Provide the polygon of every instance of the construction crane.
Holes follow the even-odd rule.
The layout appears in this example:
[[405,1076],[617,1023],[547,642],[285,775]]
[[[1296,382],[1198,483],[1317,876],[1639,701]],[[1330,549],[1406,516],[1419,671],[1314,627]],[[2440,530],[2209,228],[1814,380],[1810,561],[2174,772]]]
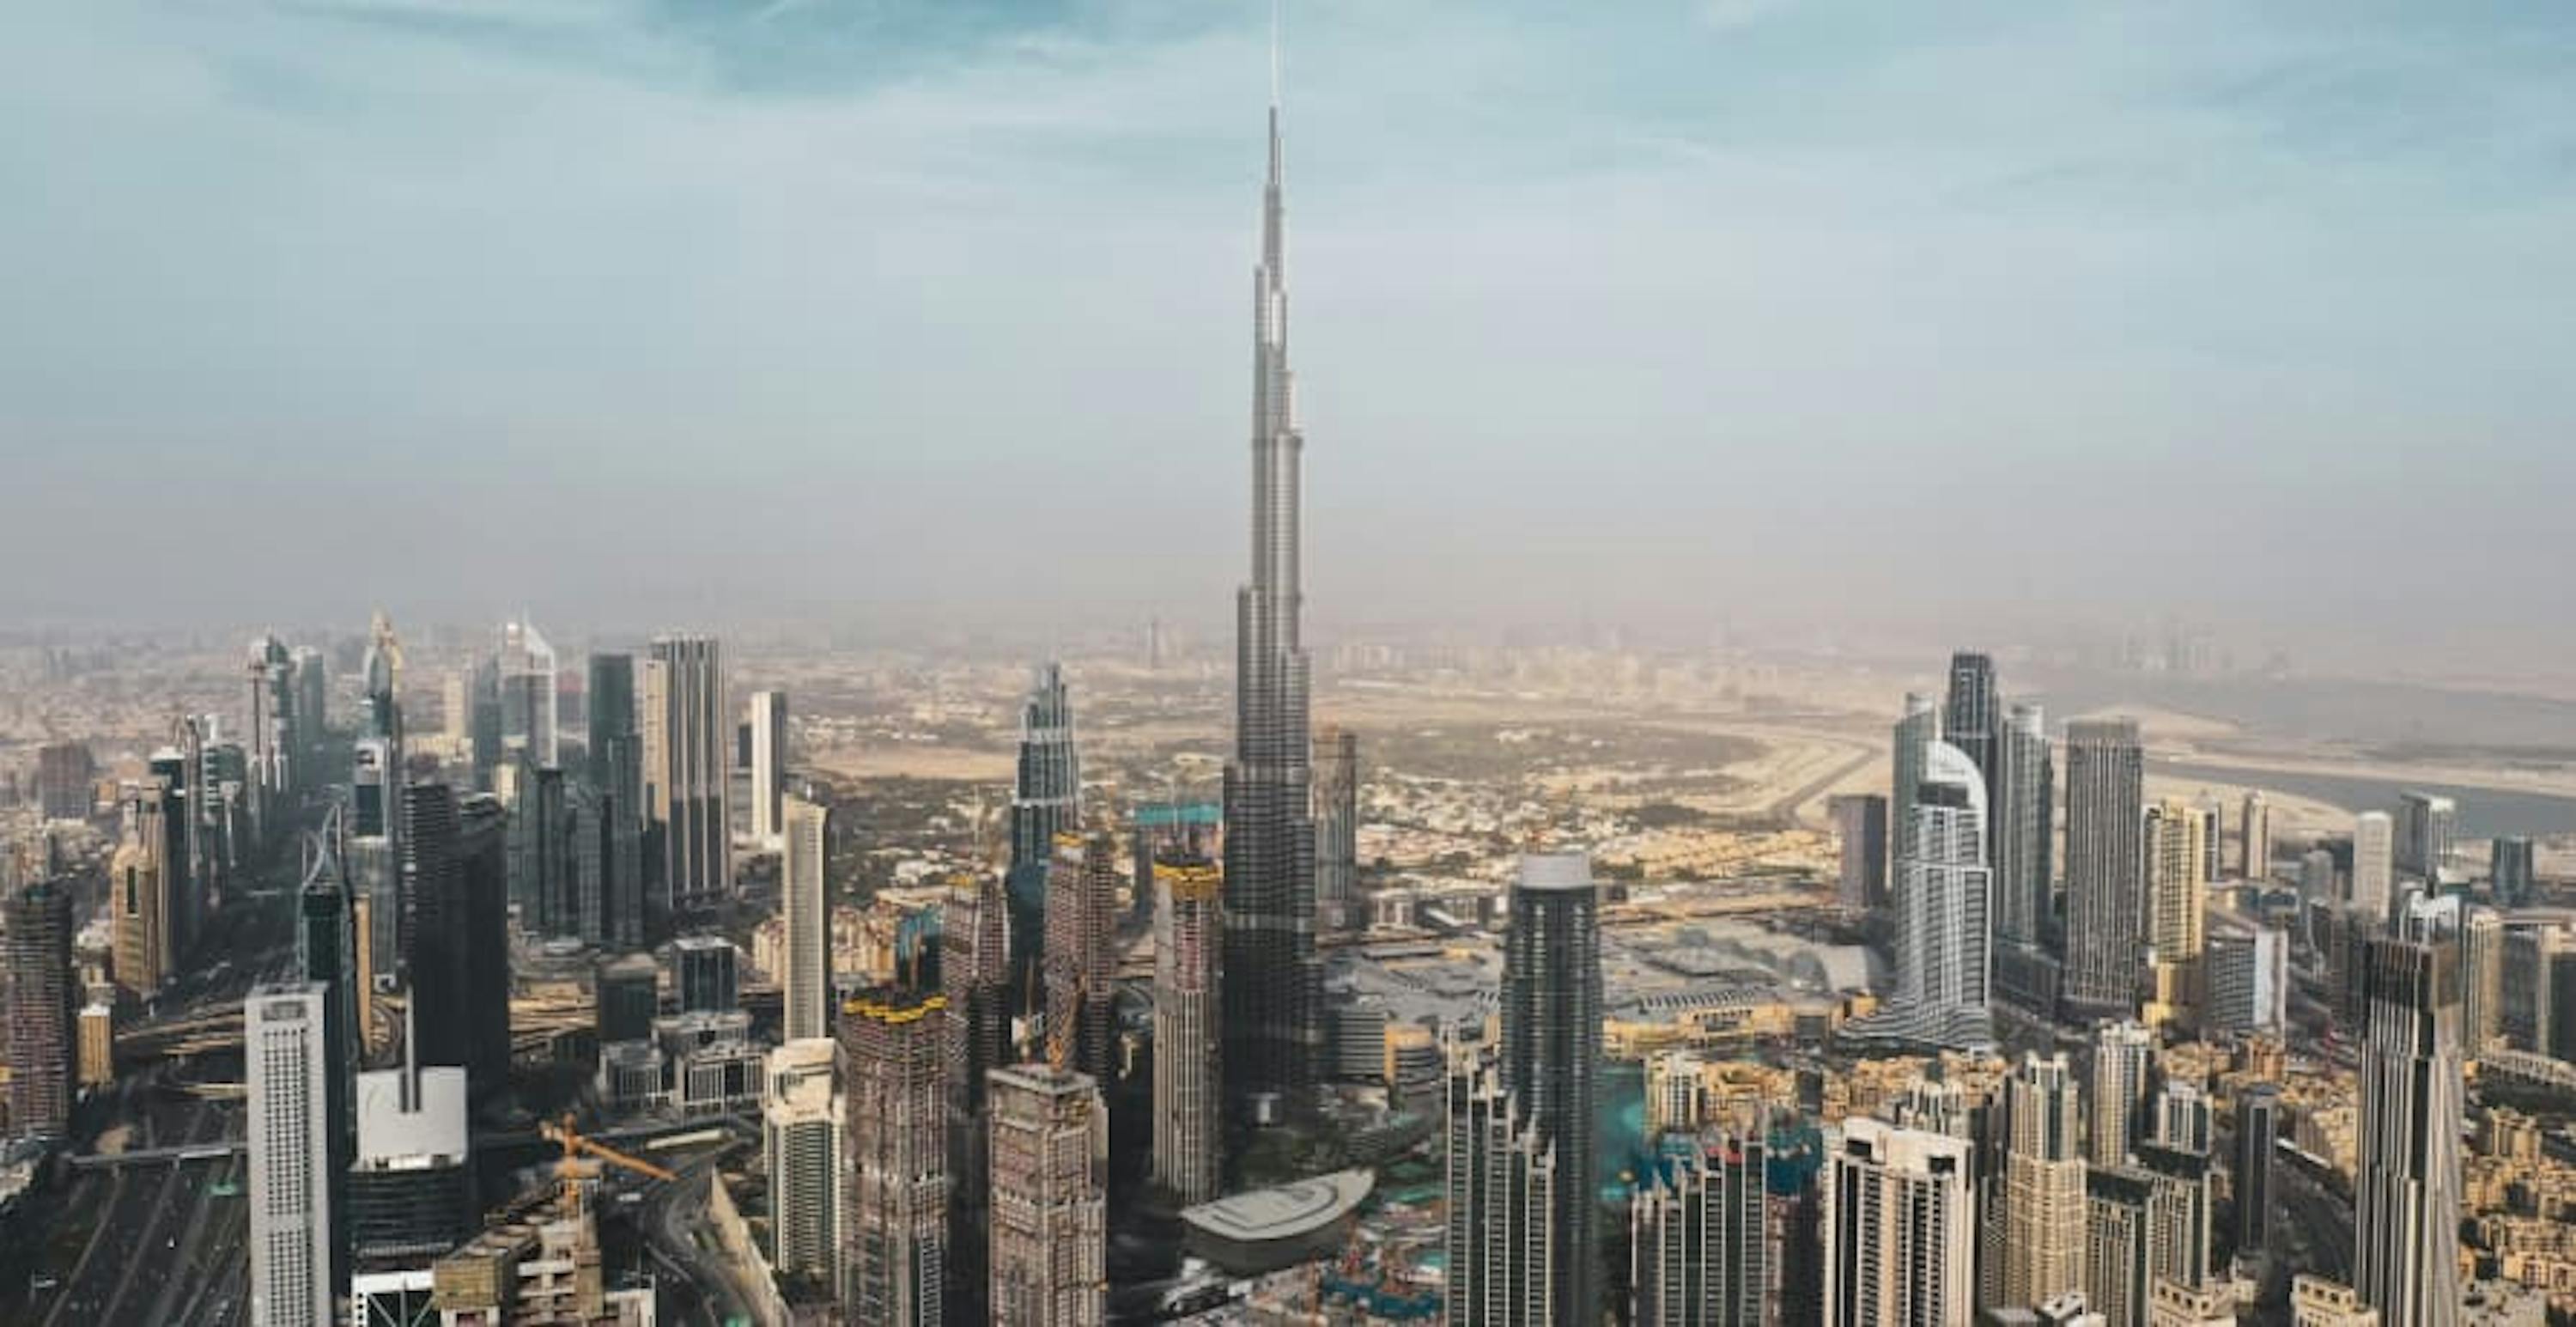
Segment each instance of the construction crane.
[[599,1177],[598,1161],[606,1161],[633,1172],[667,1182],[677,1180],[673,1172],[621,1152],[580,1134],[574,1127],[572,1115],[567,1114],[558,1121],[546,1121],[540,1126],[544,1138],[558,1144],[563,1152],[556,1166],[560,1200],[567,1214],[578,1220],[582,1217],[582,1183]]

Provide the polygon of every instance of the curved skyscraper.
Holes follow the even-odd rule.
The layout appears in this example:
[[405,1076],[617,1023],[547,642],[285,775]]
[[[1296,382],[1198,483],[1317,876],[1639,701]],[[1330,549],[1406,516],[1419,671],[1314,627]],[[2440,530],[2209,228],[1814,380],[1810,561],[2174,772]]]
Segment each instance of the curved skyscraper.
[[1989,1001],[1992,967],[1989,913],[1993,874],[1987,865],[1988,806],[1983,774],[1967,754],[1944,740],[1922,745],[1918,781],[1907,799],[1909,819],[1898,827],[1898,874],[1894,892],[1898,954],[1897,987],[1886,1009],[1850,1024],[1849,1034],[1964,1050],[1992,1043]]
[[1009,994],[1021,1015],[1035,1018],[1042,1003],[1035,984],[1044,937],[1048,879],[1058,835],[1079,830],[1079,767],[1069,695],[1059,663],[1049,662],[1036,669],[1023,707],[1013,800],[1010,811],[1010,860],[1005,889],[1008,898]]
[[1301,1101],[1311,1087],[1320,1046],[1320,969],[1315,946],[1315,844],[1310,802],[1309,660],[1301,642],[1300,501],[1303,438],[1296,424],[1287,346],[1281,139],[1276,101],[1270,111],[1261,255],[1254,273],[1255,341],[1251,450],[1252,488],[1250,580],[1238,591],[1236,750],[1225,774],[1225,935],[1222,991],[1228,1102],[1256,1121]]

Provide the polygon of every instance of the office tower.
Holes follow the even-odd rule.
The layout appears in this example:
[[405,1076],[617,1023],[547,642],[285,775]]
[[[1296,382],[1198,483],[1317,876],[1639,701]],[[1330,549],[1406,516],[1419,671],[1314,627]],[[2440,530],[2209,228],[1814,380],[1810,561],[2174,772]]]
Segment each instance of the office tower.
[[1942,712],[1940,738],[1969,758],[1986,782],[1990,805],[1996,796],[1993,781],[1998,768],[1999,748],[2006,716],[1999,700],[1991,657],[1981,652],[1954,652],[1949,663],[1947,700]]
[[248,1111],[250,1286],[249,1320],[264,1327],[298,1324],[328,1327],[335,1323],[329,1130],[324,1090],[331,1073],[325,1028],[328,991],[317,983],[256,987],[244,1005]]
[[1991,785],[1995,796],[1990,806],[1991,864],[1994,868],[1995,930],[1999,942],[2036,947],[2047,943],[2053,926],[2054,761],[2042,707],[2036,704],[2013,704],[1999,736]]
[[1258,1123],[1286,1104],[1302,1108],[1322,1056],[1321,969],[1315,946],[1316,867],[1309,787],[1310,661],[1302,642],[1302,431],[1297,421],[1288,352],[1288,300],[1284,266],[1284,204],[1279,111],[1271,105],[1260,262],[1254,274],[1255,326],[1249,579],[1237,594],[1235,751],[1225,774],[1225,1062],[1228,1104]]
[[2273,1185],[2272,1169],[2283,1118],[2279,1087],[2266,1083],[2244,1085],[2237,1091],[2231,1188],[2235,1215],[2235,1247],[2239,1255],[2267,1253],[2272,1240],[2273,1206],[2281,1200]]
[[1154,1073],[1153,1180],[1159,1191],[1179,1208],[1215,1199],[1221,1175],[1221,1035],[1216,1023],[1220,1004],[1218,963],[1223,941],[1220,867],[1206,858],[1168,857],[1154,864],[1151,887],[1155,895]]
[[345,880],[326,858],[323,868],[300,890],[297,938],[299,977],[322,995],[322,1057],[327,1073],[319,1088],[327,1139],[324,1173],[327,1177],[331,1285],[344,1285],[348,1270],[346,1186],[356,1140],[354,1101],[360,1007],[356,975],[355,941]]
[[787,694],[779,689],[754,692],[748,703],[746,720],[751,736],[748,767],[751,775],[751,833],[756,843],[764,846],[776,844],[785,831],[787,772],[790,760]]
[[1972,1143],[1949,1135],[1897,1128],[1868,1117],[1852,1117],[1828,1132],[1828,1167],[1823,1200],[1826,1275],[1824,1320],[1828,1327],[1933,1327],[1970,1322],[1974,1296],[1975,1210]]
[[2154,1037],[2147,1028],[2134,1022],[2103,1023],[2096,1028],[2090,1101],[2092,1111],[2088,1159],[2097,1170],[2126,1165],[2135,1139],[2139,1113],[2147,1097],[2154,1050]]
[[638,715],[633,656],[620,653],[596,653],[590,656],[585,701],[587,708],[587,780],[595,799],[598,870],[602,942],[617,949],[635,949],[644,944],[647,872],[658,872],[660,856],[645,850],[645,769]]
[[2364,1303],[2356,1290],[2323,1277],[2303,1273],[2294,1277],[2292,1299],[2294,1327],[2381,1327],[2382,1319],[2378,1311]]
[[730,941],[719,935],[695,934],[678,938],[671,946],[674,988],[680,1013],[732,1013],[739,1007],[738,951]]
[[984,1115],[988,1073],[1007,1061],[1010,1027],[1005,895],[999,877],[982,871],[952,876],[941,908],[939,976],[947,1007],[942,1011],[950,1173],[954,1178],[950,1202],[947,1303],[954,1321],[986,1322],[989,1179],[989,1134]]
[[2334,903],[2341,897],[2336,887],[2337,871],[2333,855],[2324,848],[2310,850],[2301,856],[2298,881],[2302,904],[2313,906]]
[[2092,1167],[2086,1175],[2085,1263],[2083,1296],[2091,1310],[2102,1315],[2105,1327],[2147,1327],[2152,1284],[2151,1239],[2155,1179],[2143,1170],[2124,1165],[2110,1168]]
[[2462,1055],[2473,1060],[2485,1052],[2503,1033],[2505,930],[2502,916],[2493,908],[2479,907],[2469,910],[2462,928],[2461,960],[2463,984]]
[[1907,801],[1911,818],[1896,828],[1900,838],[1896,892],[1898,983],[1888,1009],[1853,1026],[1855,1035],[1882,1036],[1920,1045],[1965,1049],[1991,1044],[1989,999],[1992,969],[1988,907],[1992,886],[1987,860],[1987,790],[1979,771],[1962,751],[1938,740],[1923,747],[1920,781]]
[[1758,1132],[1664,1136],[1631,1208],[1632,1322],[1638,1327],[1762,1327],[1767,1322],[1777,1259],[1772,1255],[1766,1177],[1767,1140]]
[[659,1014],[659,969],[650,954],[632,953],[602,960],[597,967],[594,984],[596,1035],[600,1044],[647,1039],[651,1033],[651,1023]]
[[466,1066],[463,1021],[452,1015],[465,1001],[465,938],[467,930],[459,803],[454,790],[444,784],[422,783],[405,788],[405,862],[411,919],[406,936],[402,965],[409,977],[413,1007],[440,1012],[416,1027],[419,1043],[418,1062],[428,1065]]
[[730,892],[727,732],[720,647],[712,636],[682,635],[655,638],[645,669],[641,709],[643,761],[648,832],[660,839],[660,896],[648,902],[665,916],[692,911],[716,902]]
[[[1504,1081],[1527,1126],[1557,1152],[1554,1228],[1561,1262],[1549,1278],[1553,1322],[1594,1322],[1601,1312],[1594,1252],[1598,1246],[1597,1151],[1603,995],[1597,915],[1597,892],[1587,855],[1569,853],[1524,856],[1510,898],[1501,995],[1502,1067]],[[1222,977],[1229,987],[1235,977],[1229,966]]]
[[1559,1220],[1567,1178],[1560,1172],[1561,1150],[1537,1129],[1506,1086],[1497,1059],[1488,1048],[1453,1045],[1446,1048],[1446,1205],[1444,1315],[1446,1327],[1542,1327],[1564,1320],[1553,1317],[1557,1279],[1570,1262],[1590,1260],[1590,1249],[1576,1250]]
[[522,927],[535,936],[580,936],[584,930],[576,873],[575,838],[562,770],[535,764],[526,750],[513,747],[516,776],[510,780],[509,818],[506,829],[510,900],[518,909]]
[[1939,739],[1940,711],[1930,697],[1908,692],[1904,701],[1904,714],[1892,730],[1887,883],[1894,887],[1897,880],[1896,854],[1902,850],[1905,827],[1913,822],[1912,803],[1922,781],[1925,748]]
[[273,804],[282,804],[288,791],[293,710],[292,659],[286,647],[271,634],[251,643],[247,668],[249,684],[249,749],[251,776],[247,789],[253,835],[269,833]]
[[780,878],[786,971],[780,975],[782,990],[784,1035],[790,1040],[829,1036],[829,1007],[833,985],[829,895],[826,870],[828,815],[826,808],[800,796],[787,797],[780,829],[783,840]]
[[2238,874],[2244,881],[2261,882],[2269,877],[2272,857],[2272,842],[2269,804],[2261,790],[2252,790],[2244,795],[2241,805]]
[[2552,979],[2564,958],[2576,949],[2576,939],[2563,924],[2509,924],[2505,927],[2500,985],[2503,993],[2499,1011],[2500,1036],[2512,1048],[2544,1055],[2554,1054],[2552,1048],[2565,1040],[2564,1026],[2574,1020],[2558,1017],[2552,997]]
[[[844,1105],[836,1080],[838,1048],[829,1038],[791,1039],[769,1053],[764,1081],[762,1119],[770,1189],[771,1265],[781,1279],[818,1285],[837,1296],[842,1256],[837,1246],[842,1200],[839,1183],[845,1134]],[[918,1319],[887,1318],[889,1322]]]
[[6,953],[5,1009],[9,1133],[14,1138],[58,1137],[64,1133],[69,1114],[77,993],[72,964],[73,923],[71,890],[67,882],[40,878],[19,888],[0,909],[0,953]]
[[44,743],[38,750],[37,763],[38,799],[43,816],[52,820],[80,820],[88,818],[94,808],[96,767],[87,744],[76,741]]
[[2226,870],[2223,851],[2224,825],[2223,805],[2215,798],[2206,795],[2191,807],[2201,823],[2202,859],[2200,877],[2204,884],[2225,878]]
[[1051,1064],[1027,1064],[995,1069],[989,1075],[991,1195],[988,1293],[992,1322],[1010,1327],[1098,1327],[1105,1319],[1107,1113],[1093,1079]]
[[948,1141],[943,1053],[946,999],[938,993],[884,985],[845,1003],[839,1023],[845,1077],[848,1202],[843,1216],[848,1322],[936,1327],[944,1313]]
[[471,666],[466,669],[451,670],[442,678],[441,695],[442,734],[449,754],[461,757],[470,756],[473,738],[473,711]]
[[[2149,1176],[2148,1237],[2149,1284],[2160,1277],[2186,1285],[2203,1285],[2210,1279],[2212,1238],[2214,1233],[2213,1170],[2208,1149],[2183,1146],[2169,1139],[2142,1143],[2136,1147],[2135,1168]],[[2205,1118],[2206,1102],[2196,1103]]]
[[93,989],[92,999],[81,1007],[75,1019],[75,1082],[82,1089],[112,1086],[116,1078],[113,1007],[99,996],[106,992]]
[[1839,868],[1836,904],[1842,908],[1857,910],[1884,906],[1889,865],[1888,822],[1888,798],[1875,794],[1837,794],[1829,799],[1829,815],[1836,829],[1839,845]]
[[1070,1067],[1100,1083],[1109,1082],[1113,1066],[1115,955],[1110,944],[1115,905],[1117,852],[1113,837],[1097,830],[1088,836],[1060,835],[1048,879],[1045,913],[1044,985],[1047,1004],[1045,1030],[1049,1043],[1063,1042]]
[[2490,841],[2490,881],[2493,898],[2500,907],[2514,908],[2526,906],[2530,901],[2535,882],[2535,862],[2533,842],[2528,836],[2498,836]]
[[2196,1025],[2203,953],[2206,886],[2206,822],[2196,808],[2173,798],[2146,808],[2143,823],[2147,912],[2147,940],[2152,956],[2153,1000],[2187,1025]]
[[1358,888],[1358,793],[1360,774],[1356,733],[1329,726],[1315,735],[1312,820],[1315,834],[1316,889],[1319,924],[1334,931],[1364,929],[1365,919]]
[[2272,927],[2230,928],[2214,932],[2208,937],[2204,966],[2207,995],[2200,1022],[2205,1031],[2221,1033],[2281,1032],[2287,1025],[2287,998],[2289,986],[2288,936]]
[[2046,1059],[2028,1054],[2006,1089],[2002,1240],[1988,1255],[2001,1258],[2000,1307],[2033,1307],[2082,1288],[2085,1169],[2076,1081],[2063,1053]]
[[469,679],[470,742],[468,754],[473,777],[472,791],[491,791],[505,748],[505,711],[499,662],[496,658],[486,657],[474,661]]
[[364,1269],[414,1267],[453,1250],[480,1229],[480,1213],[470,1151],[467,1073],[456,1067],[424,1068],[408,1060],[399,1066],[358,1075],[356,1161],[347,1178],[348,1227],[354,1264]]
[[2143,841],[2143,754],[2137,722],[2125,719],[2079,720],[2068,725],[2066,867],[2068,897],[2065,998],[2071,1008],[2084,1014],[2124,1016],[2133,1010],[2139,991],[2146,922]]
[[2457,832],[2457,806],[2453,798],[2418,791],[2402,792],[2397,821],[2394,826],[2393,865],[2397,873],[2437,885],[2455,876],[2455,852]]
[[511,1055],[510,1014],[511,977],[507,906],[506,814],[497,798],[479,794],[463,798],[458,805],[458,858],[463,907],[463,998],[458,1008],[464,1024],[465,1065],[474,1094],[495,1092],[506,1086]]
[[2420,1327],[2456,1321],[2461,1298],[2456,1255],[2461,1199],[2461,1120],[2464,1089],[2460,1046],[2461,984],[2457,954],[2452,946],[2374,937],[2366,946],[2360,989],[2366,1014],[2359,1075],[2360,1114],[2355,1192],[2355,1287],[2390,1327]]
[[503,744],[521,746],[539,766],[559,765],[558,656],[536,627],[523,616],[502,626],[497,660]]
[[168,856],[169,815],[185,813],[166,781],[156,776],[135,787],[124,801],[124,835],[111,860],[109,898],[113,932],[113,966],[116,983],[140,1001],[156,998],[162,984],[175,975],[176,956],[171,914],[173,875],[179,863]]
[[1045,939],[1049,879],[1059,836],[1080,829],[1080,773],[1069,694],[1059,664],[1049,662],[1036,669],[1022,709],[1014,793],[1010,813],[1010,865],[1006,885],[1009,902],[1010,990],[1013,1000],[1027,1002],[1017,1013],[1035,1019],[1035,977]]
[[2356,817],[2353,839],[2353,857],[2348,892],[2345,901],[2350,908],[2375,918],[2384,916],[2393,896],[2394,864],[2394,825],[2386,812],[2370,811]]

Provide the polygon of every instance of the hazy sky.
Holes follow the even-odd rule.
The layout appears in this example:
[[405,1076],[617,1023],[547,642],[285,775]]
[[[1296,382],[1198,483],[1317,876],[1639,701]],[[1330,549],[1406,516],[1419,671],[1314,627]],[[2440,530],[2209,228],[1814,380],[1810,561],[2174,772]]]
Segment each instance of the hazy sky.
[[[2069,4],[1295,0],[1286,15],[1293,342],[1309,436],[1310,595],[1325,621],[1469,616],[1782,615],[1997,623],[2180,613],[2411,648],[2564,646],[2576,531],[2576,6],[2478,3]],[[1258,1],[322,0],[214,5],[83,0],[0,15],[0,457],[0,614],[313,618],[533,609],[561,620],[686,621],[740,611],[1045,604],[1222,621],[1243,568],[1249,312],[1269,11]]]

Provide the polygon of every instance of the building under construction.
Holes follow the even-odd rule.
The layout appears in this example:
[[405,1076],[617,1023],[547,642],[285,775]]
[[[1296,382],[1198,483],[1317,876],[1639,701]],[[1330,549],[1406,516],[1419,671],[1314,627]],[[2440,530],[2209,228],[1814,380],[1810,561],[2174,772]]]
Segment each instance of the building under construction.
[[987,1083],[991,1133],[990,1297],[992,1322],[1016,1327],[1099,1327],[1105,1316],[1107,1114],[1094,1078],[1054,1064],[1026,1064],[994,1070]]
[[936,1327],[943,1322],[948,1183],[944,1048],[947,998],[936,993],[881,986],[843,1004],[840,1028],[844,1063],[848,1192],[844,1217],[845,1321],[876,1327]]

